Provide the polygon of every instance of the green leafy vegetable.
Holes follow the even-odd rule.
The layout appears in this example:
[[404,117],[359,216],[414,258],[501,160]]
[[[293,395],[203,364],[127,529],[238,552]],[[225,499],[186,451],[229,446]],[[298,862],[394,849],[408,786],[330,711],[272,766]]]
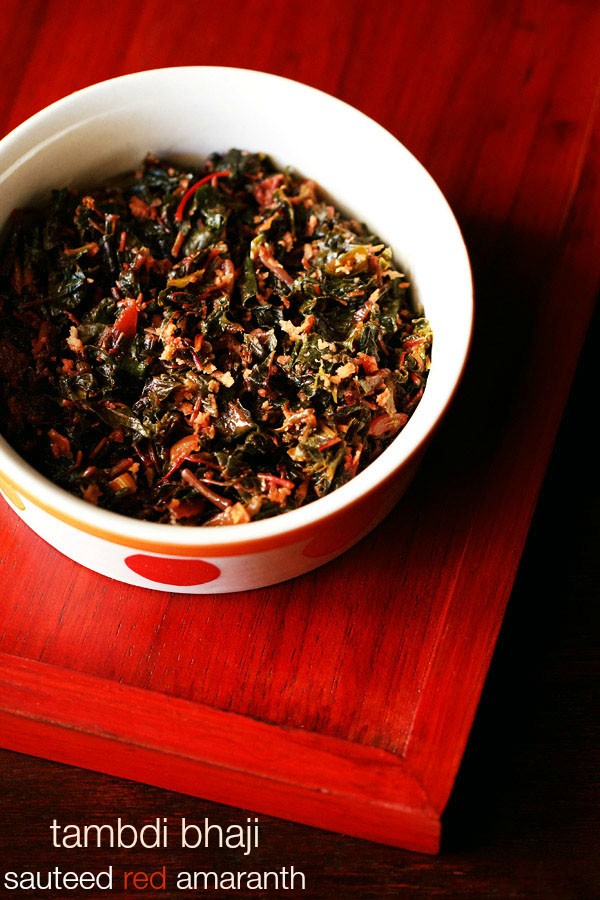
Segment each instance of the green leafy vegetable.
[[0,258],[0,426],[15,448],[51,479],[90,502],[135,517],[164,523],[222,525],[259,519],[299,507],[343,485],[379,455],[405,425],[422,396],[429,368],[432,334],[388,248],[364,226],[332,208],[314,183],[288,170],[279,172],[265,155],[235,150],[209,158],[201,171],[184,170],[149,155],[135,175],[86,194],[57,189],[45,209],[14,212]]

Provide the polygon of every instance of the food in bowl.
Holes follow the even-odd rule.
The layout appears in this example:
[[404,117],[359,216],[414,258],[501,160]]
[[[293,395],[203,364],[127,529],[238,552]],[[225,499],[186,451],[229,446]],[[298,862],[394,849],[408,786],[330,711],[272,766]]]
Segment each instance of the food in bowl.
[[362,224],[336,209],[312,180],[276,167],[265,154],[235,150],[210,156],[200,171],[148,155],[134,176],[89,191],[55,190],[49,207],[14,212],[0,259],[0,430],[23,457],[55,483],[96,506],[151,522],[187,525],[230,525],[259,520],[302,507],[347,483],[381,454],[407,423],[423,395],[430,364],[432,331],[390,249]]
[[[288,163],[326,187],[332,202],[372,228],[393,251],[410,277],[412,297],[424,308],[436,339],[426,389],[407,425],[378,457],[341,487],[286,513],[226,528],[182,527],[125,516],[92,504],[56,485],[23,458],[0,433],[0,491],[13,510],[35,533],[71,559],[99,573],[129,584],[184,593],[224,593],[270,585],[305,573],[343,553],[375,527],[401,497],[414,476],[423,453],[459,382],[469,346],[473,314],[472,282],[467,252],[455,219],[445,199],[426,170],[393,135],[349,105],[303,84],[264,73],[220,67],[182,67],[141,72],[97,84],[64,98],[34,116],[0,141],[0,229],[7,231],[11,210],[46,204],[51,187],[107,184],[118,173],[133,171],[151,148],[163,159],[174,158],[185,168],[235,145],[268,152],[277,163]],[[414,504],[399,515],[414,515]],[[393,552],[411,552],[392,544]],[[194,211],[186,204],[183,215]]]

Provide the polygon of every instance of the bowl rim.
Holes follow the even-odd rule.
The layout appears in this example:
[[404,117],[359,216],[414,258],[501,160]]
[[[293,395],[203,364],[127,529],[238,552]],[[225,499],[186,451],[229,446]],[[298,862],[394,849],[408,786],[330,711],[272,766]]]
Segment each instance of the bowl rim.
[[[176,554],[178,549],[201,547],[208,549],[261,542],[268,538],[284,537],[344,511],[375,489],[409,463],[421,450],[439,424],[453,398],[464,371],[472,339],[474,313],[473,278],[467,250],[457,221],[443,193],[431,175],[409,150],[387,129],[358,109],[331,94],[298,81],[262,71],[228,66],[176,66],[141,70],[98,82],[62,97],[25,120],[0,141],[0,156],[17,146],[23,138],[52,121],[54,115],[75,106],[80,100],[112,89],[158,78],[172,78],[184,76],[222,77],[281,84],[287,88],[312,94],[319,103],[342,107],[363,128],[368,128],[381,140],[394,143],[395,148],[428,183],[446,216],[455,240],[455,249],[464,279],[465,305],[456,350],[454,370],[429,421],[412,418],[382,454],[350,481],[321,498],[297,509],[258,521],[228,526],[182,526],[144,521],[113,511],[95,507],[49,480],[21,457],[0,434],[0,475],[37,506],[69,520],[72,525],[126,543],[129,537],[132,543],[159,544]],[[7,167],[7,172],[26,160],[22,156]],[[39,138],[29,148],[29,153],[44,140]],[[0,172],[0,181],[6,173]]]

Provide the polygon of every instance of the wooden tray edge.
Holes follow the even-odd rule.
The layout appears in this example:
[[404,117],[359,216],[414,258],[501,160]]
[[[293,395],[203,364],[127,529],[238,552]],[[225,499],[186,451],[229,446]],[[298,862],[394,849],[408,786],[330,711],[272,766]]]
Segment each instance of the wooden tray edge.
[[286,729],[184,700],[0,653],[0,743],[4,748],[140,782],[375,841],[427,853],[439,851],[440,818],[405,759],[381,750],[295,729]]

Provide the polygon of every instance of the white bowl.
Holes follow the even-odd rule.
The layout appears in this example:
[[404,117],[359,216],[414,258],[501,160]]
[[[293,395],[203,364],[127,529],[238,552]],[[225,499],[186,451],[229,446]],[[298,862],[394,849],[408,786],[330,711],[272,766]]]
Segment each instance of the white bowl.
[[232,68],[182,67],[141,72],[97,84],[62,99],[30,118],[0,142],[0,227],[14,208],[44,202],[52,187],[97,185],[110,176],[136,168],[148,151],[177,160],[200,161],[212,152],[236,148],[267,152],[280,166],[290,165],[306,176],[314,178],[338,205],[368,224],[391,248],[411,279],[434,332],[432,365],[424,395],[410,421],[386,451],[352,481],[316,502],[274,518],[237,526],[184,528],[140,521],[97,508],[55,486],[27,463],[0,437],[0,487],[14,510],[45,540],[72,559],[100,573],[130,584],[189,593],[214,593],[255,588],[294,577],[336,557],[375,526],[399,498],[411,478],[423,448],[447,406],[463,370],[471,336],[473,309],[470,266],[459,228],[444,197],[428,173],[394,136],[349,105],[310,87],[269,74]]

